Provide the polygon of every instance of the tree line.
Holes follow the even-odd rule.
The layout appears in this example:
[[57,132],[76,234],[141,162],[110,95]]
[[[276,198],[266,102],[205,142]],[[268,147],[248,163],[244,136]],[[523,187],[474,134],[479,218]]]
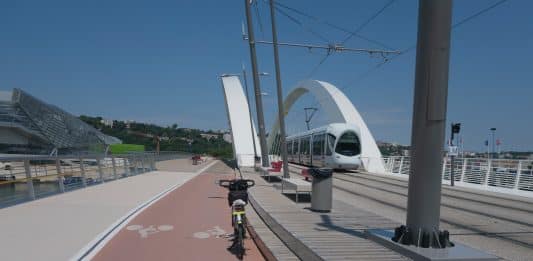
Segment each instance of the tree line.
[[[221,133],[217,133],[211,130],[206,131],[197,129],[187,128],[179,128],[177,123],[165,127],[154,124],[113,120],[111,124],[105,124],[102,117],[95,117],[82,115],[78,118],[107,135],[121,139],[123,143],[132,144],[144,145],[146,150],[152,151],[156,149],[157,139],[160,139],[160,151],[184,151],[196,154],[208,154],[216,157],[229,158],[233,157],[232,145],[224,140]],[[211,138],[202,137],[201,134],[214,134],[218,136]]]

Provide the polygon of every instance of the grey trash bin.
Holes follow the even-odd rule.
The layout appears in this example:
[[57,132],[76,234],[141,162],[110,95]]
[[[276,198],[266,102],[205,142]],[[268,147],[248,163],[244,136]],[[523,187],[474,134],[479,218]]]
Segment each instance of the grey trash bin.
[[333,170],[325,168],[317,169],[319,168],[309,168],[309,174],[313,177],[312,182],[311,210],[319,212],[330,212],[332,207],[332,176]]

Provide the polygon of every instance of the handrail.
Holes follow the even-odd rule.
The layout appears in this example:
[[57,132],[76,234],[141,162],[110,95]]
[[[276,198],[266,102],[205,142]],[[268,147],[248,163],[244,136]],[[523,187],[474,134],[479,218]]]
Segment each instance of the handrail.
[[[189,157],[186,153],[176,151],[159,154],[152,152],[139,152],[104,156],[103,154],[85,154],[52,156],[46,155],[16,155],[12,156],[4,155],[0,156],[0,208],[1,208],[50,195],[114,180],[144,173],[154,170],[158,161]],[[40,185],[34,187],[34,183]]]
[[[455,158],[453,166],[454,183],[458,186],[490,191],[518,195],[533,198],[533,160],[529,160],[473,158]],[[385,174],[399,175],[408,176],[410,172],[410,157],[406,156],[391,156],[379,159],[383,161],[385,168]],[[451,170],[451,160],[445,157],[443,158],[442,179],[443,184],[450,184]],[[362,158],[363,163],[378,159]]]

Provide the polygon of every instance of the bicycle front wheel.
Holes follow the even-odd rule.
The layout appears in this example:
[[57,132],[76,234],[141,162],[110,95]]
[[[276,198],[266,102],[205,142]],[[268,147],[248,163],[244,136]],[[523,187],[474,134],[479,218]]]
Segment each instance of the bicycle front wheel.
[[243,224],[239,224],[238,226],[237,245],[237,257],[240,259],[242,259],[245,253],[244,242],[244,236],[245,230]]

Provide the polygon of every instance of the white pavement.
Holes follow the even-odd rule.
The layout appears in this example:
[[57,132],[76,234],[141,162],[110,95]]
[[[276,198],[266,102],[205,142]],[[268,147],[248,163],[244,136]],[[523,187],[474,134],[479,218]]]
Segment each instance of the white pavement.
[[132,213],[135,209],[149,201],[162,192],[181,185],[210,167],[214,162],[201,164],[202,169],[195,172],[178,172],[156,171],[78,190],[45,198],[11,207],[0,209],[0,244],[2,251],[2,260],[67,260],[75,256],[78,252],[96,239],[117,222]]

